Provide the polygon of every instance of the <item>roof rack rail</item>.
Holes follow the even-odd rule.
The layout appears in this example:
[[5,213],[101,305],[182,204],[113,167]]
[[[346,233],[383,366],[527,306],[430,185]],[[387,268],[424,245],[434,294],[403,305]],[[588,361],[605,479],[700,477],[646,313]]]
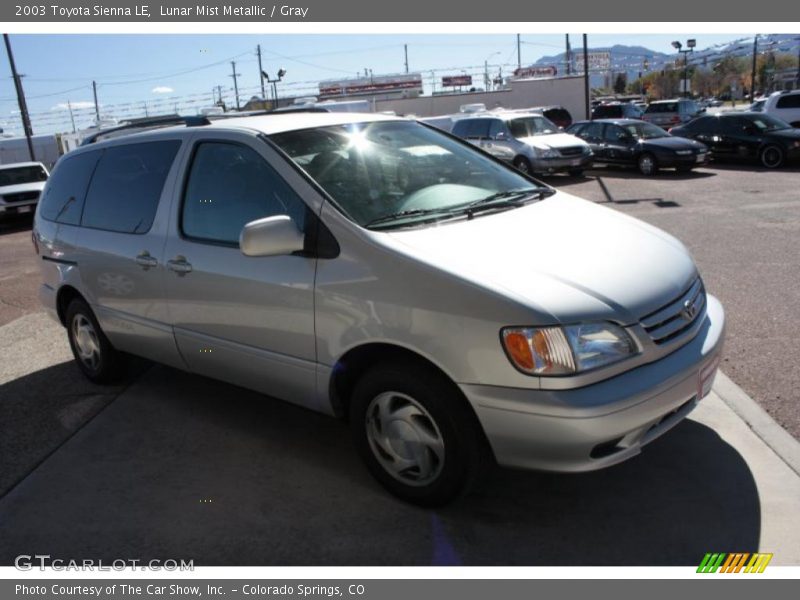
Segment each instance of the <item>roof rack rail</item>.
[[155,117],[135,120],[116,127],[99,130],[84,138],[80,145],[89,145],[95,143],[103,138],[107,136],[116,137],[115,134],[124,132],[128,130],[147,129],[170,126],[171,125],[183,125],[190,127],[209,125],[211,122],[207,116],[190,116],[168,115],[169,116]]

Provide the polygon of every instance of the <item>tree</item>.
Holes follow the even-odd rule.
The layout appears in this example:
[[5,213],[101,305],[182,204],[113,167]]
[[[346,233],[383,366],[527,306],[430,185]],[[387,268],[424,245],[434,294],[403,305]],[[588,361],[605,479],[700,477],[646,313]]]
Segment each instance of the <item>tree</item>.
[[618,94],[624,94],[626,90],[627,82],[627,77],[625,73],[617,73],[613,86],[614,92]]

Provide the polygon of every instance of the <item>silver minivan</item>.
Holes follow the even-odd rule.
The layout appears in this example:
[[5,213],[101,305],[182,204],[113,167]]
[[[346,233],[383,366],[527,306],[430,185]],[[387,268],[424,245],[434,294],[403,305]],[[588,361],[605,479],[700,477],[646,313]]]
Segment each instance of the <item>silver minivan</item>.
[[566,171],[572,176],[581,176],[584,170],[592,165],[593,159],[591,148],[584,140],[563,131],[551,121],[539,113],[524,111],[504,111],[487,113],[456,119],[451,130],[453,134],[466,140],[499,159],[509,163],[525,174],[547,174]]
[[377,480],[398,497],[424,505],[441,504],[464,492],[490,465],[573,472],[604,468],[637,455],[643,446],[679,423],[709,391],[717,368],[724,334],[724,309],[706,290],[689,253],[677,239],[643,222],[548,187],[451,135],[412,121],[371,114],[299,112],[189,123],[88,144],[64,156],[55,167],[36,212],[33,238],[44,278],[39,292],[44,306],[65,327],[78,367],[92,380],[105,383],[118,376],[126,354],[138,355],[173,367],[230,382],[349,421],[356,448]]

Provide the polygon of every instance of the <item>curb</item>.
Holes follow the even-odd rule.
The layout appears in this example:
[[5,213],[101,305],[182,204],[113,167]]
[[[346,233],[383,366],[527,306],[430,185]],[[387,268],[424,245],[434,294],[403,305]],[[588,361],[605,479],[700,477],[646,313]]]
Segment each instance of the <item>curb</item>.
[[784,429],[761,407],[743,390],[722,372],[718,370],[713,389],[726,405],[730,407],[766,445],[798,475],[800,475],[800,443]]

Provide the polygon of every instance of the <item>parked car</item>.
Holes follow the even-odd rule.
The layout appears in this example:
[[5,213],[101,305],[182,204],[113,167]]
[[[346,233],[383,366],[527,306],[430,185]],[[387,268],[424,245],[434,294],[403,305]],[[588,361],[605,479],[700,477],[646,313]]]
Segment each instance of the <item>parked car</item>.
[[774,92],[765,98],[756,100],[749,110],[755,112],[762,112],[768,115],[775,117],[784,121],[796,128],[800,127],[800,89],[795,90]]
[[715,160],[737,160],[756,161],[768,168],[779,168],[788,161],[800,159],[800,129],[792,128],[788,123],[764,113],[752,112],[733,112],[710,116],[702,116],[685,125],[669,129],[673,135],[694,139],[707,145],[711,150]]
[[565,129],[571,125],[573,121],[572,116],[567,109],[561,106],[544,106],[540,107],[535,107],[527,109],[530,112],[542,114],[543,116],[551,121],[561,129]]
[[127,353],[253,389],[313,410],[348,419],[357,450],[376,479],[397,496],[423,505],[441,504],[460,494],[488,464],[569,472],[598,469],[624,461],[682,420],[710,390],[724,339],[723,307],[706,290],[688,250],[672,236],[626,215],[548,187],[454,137],[413,121],[374,114],[313,112],[275,114],[153,130],[83,146],[66,155],[55,167],[36,213],[33,239],[43,275],[39,295],[48,312],[64,326],[79,369],[94,382],[112,381]]
[[641,119],[643,114],[642,110],[635,103],[611,102],[599,105],[592,110],[592,119]]
[[447,132],[451,132],[454,124],[454,118],[450,116],[436,116],[432,117],[427,117],[416,119],[420,122],[437,128]]
[[636,166],[643,175],[653,175],[661,168],[672,168],[686,172],[707,162],[708,148],[702,143],[671,135],[659,127],[639,120],[625,119],[605,119],[600,120],[576,122],[568,131],[586,141],[592,149],[595,162],[615,165]]
[[21,162],[16,163],[0,165],[0,219],[6,216],[29,213],[33,214],[49,174],[45,166],[39,162]]
[[592,154],[588,144],[572,135],[561,132],[557,126],[545,117],[537,113],[515,112],[506,113],[489,113],[458,119],[453,126],[452,133],[470,142],[496,157],[512,164],[523,173],[550,173],[567,170],[571,176],[579,176],[592,164]]
[[656,101],[650,103],[642,118],[644,120],[663,127],[673,126],[687,122],[704,112],[704,109],[700,108],[694,100],[688,99],[676,99],[674,100]]

